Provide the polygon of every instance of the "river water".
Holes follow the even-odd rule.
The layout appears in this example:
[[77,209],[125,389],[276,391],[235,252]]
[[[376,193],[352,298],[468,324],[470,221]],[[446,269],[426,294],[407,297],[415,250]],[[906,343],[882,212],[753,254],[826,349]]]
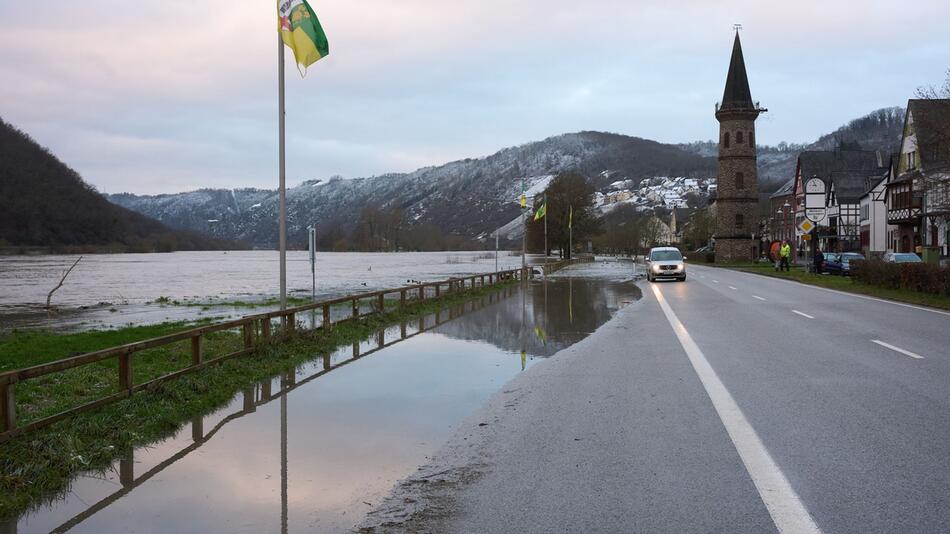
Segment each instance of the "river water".
[[[78,256],[0,256],[0,329],[18,327],[75,330],[215,317],[230,317],[248,314],[248,309],[218,305],[214,302],[251,301],[277,296],[279,292],[279,254],[273,251],[215,251],[160,254],[113,254],[85,256],[54,295],[52,302],[59,310],[50,316],[43,308],[48,293]],[[316,298],[329,298],[360,292],[404,286],[412,280],[431,281],[495,271],[494,252],[425,252],[421,253],[318,253],[316,259]],[[287,265],[288,292],[293,296],[310,297],[313,280],[307,251],[289,251]],[[498,270],[514,269],[521,266],[521,257],[501,251],[498,256]],[[529,255],[528,262],[534,264],[544,259]],[[186,303],[206,303],[210,306],[185,306]]]
[[162,442],[132,452],[106,472],[79,476],[68,491],[12,523],[0,524],[1,532],[261,533],[266,532],[341,532],[350,528],[383,499],[397,481],[408,476],[446,441],[457,424],[515,375],[592,333],[618,310],[640,296],[628,262],[573,267],[545,280],[534,280],[403,325],[395,325],[355,345],[342,347],[331,354],[319,354],[288,376],[271,378],[235,396],[227,405],[192,422]]

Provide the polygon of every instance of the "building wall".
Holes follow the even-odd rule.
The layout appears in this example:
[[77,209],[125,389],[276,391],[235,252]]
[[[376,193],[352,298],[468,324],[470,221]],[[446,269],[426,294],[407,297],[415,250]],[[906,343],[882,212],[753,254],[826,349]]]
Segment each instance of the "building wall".
[[716,114],[720,124],[719,145],[720,149],[717,191],[716,262],[728,262],[755,259],[753,235],[758,231],[757,205],[758,199],[758,185],[755,140],[755,121],[759,112],[720,111]]

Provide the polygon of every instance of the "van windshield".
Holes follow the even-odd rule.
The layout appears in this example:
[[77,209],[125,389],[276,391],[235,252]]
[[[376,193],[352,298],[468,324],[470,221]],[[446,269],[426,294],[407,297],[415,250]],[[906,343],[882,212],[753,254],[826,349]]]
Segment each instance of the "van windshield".
[[682,254],[677,250],[661,250],[657,251],[653,251],[651,254],[651,261],[677,261],[682,260]]

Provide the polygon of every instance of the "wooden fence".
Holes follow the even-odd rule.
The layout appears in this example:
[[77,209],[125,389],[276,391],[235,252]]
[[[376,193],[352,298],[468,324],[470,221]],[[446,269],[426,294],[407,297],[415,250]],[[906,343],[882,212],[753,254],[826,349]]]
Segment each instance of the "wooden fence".
[[595,260],[593,256],[583,256],[554,262],[536,265],[546,275],[551,274],[574,264],[583,263],[591,263]]
[[[293,335],[297,327],[297,315],[308,312],[322,311],[321,325],[311,324],[311,328],[331,330],[335,324],[355,320],[386,311],[387,302],[401,309],[411,302],[420,302],[440,296],[530,277],[530,270],[512,270],[457,278],[347,296],[278,311],[246,316],[239,319],[204,326],[160,337],[88,353],[32,367],[0,373],[0,444],[17,436],[42,428],[75,415],[113,403],[161,383],[224,361],[254,353],[257,347],[278,337]],[[106,360],[118,360],[118,392],[18,427],[15,391],[16,385],[26,381],[97,363]],[[190,339],[191,353],[191,365],[177,371],[137,384],[134,375],[135,353]],[[204,338],[211,333],[240,329],[244,343],[241,349],[213,359],[205,359],[202,348]],[[334,321],[330,310],[346,304],[351,313]],[[386,296],[394,296],[388,302]]]

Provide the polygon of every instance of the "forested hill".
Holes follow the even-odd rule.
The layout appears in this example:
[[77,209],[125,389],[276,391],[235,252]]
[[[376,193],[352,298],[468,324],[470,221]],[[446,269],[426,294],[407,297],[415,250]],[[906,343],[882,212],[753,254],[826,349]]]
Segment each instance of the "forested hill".
[[66,165],[26,134],[0,119],[0,251],[37,248],[52,251],[90,251],[142,252],[234,248],[234,244],[206,237],[196,233],[171,230],[159,222],[109,202],[93,188],[84,182],[77,172]]

